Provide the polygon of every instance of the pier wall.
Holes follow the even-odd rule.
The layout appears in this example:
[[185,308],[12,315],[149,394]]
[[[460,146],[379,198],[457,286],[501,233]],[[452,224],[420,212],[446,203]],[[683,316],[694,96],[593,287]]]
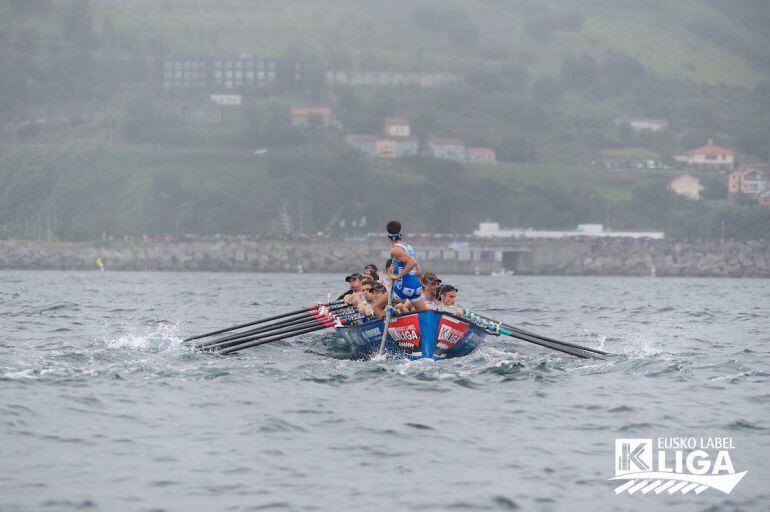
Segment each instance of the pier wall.
[[[770,277],[770,242],[704,241],[692,242],[621,240],[552,241],[543,240],[489,244],[481,241],[452,247],[445,243],[415,241],[422,267],[442,273],[468,274],[493,272],[505,268],[518,274],[666,276]],[[59,243],[31,241],[1,240],[0,245],[0,269],[71,270],[98,270],[96,261],[99,257],[107,270],[291,272],[345,272],[361,268],[367,261],[382,266],[388,249],[385,244],[331,241],[240,241],[161,242]]]

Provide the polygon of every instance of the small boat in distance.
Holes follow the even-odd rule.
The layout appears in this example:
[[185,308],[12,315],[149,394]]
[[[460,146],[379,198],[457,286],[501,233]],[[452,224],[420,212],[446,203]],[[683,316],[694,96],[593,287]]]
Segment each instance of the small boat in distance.
[[[450,313],[428,310],[397,315],[393,316],[389,324],[385,349],[388,354],[416,359],[424,358],[441,359],[464,356],[478,348],[485,340],[487,335],[499,334]],[[335,326],[338,334],[348,346],[352,359],[363,359],[368,358],[378,353],[383,334],[384,320],[377,319],[358,325]]]

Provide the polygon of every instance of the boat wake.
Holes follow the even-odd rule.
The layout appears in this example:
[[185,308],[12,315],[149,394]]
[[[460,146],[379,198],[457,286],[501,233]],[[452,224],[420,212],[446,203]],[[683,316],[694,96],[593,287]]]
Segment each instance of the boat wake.
[[177,335],[177,330],[180,322],[172,323],[160,322],[152,325],[136,325],[124,327],[122,333],[118,335],[108,335],[97,338],[98,342],[111,349],[128,349],[153,353],[177,351],[188,347],[182,344],[182,337]]

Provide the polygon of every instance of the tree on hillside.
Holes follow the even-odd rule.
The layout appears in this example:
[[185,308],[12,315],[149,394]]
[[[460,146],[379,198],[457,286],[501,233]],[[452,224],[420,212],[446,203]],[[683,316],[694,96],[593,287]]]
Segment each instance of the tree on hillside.
[[600,69],[599,65],[593,57],[587,53],[583,53],[579,57],[569,56],[564,59],[561,68],[561,81],[564,86],[570,89],[583,91],[587,91],[594,87],[600,77]]

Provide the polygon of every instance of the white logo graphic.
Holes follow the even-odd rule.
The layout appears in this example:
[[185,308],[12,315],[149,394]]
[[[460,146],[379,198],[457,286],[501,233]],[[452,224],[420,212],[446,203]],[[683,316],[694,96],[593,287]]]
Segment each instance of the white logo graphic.
[[625,492],[646,494],[653,491],[657,494],[667,491],[670,495],[679,492],[686,494],[692,491],[698,495],[710,487],[728,495],[746,474],[748,470],[736,474],[729,451],[734,448],[731,438],[657,438],[654,443],[652,439],[615,439],[615,476],[607,480],[626,480],[623,484],[614,489],[616,495]]

